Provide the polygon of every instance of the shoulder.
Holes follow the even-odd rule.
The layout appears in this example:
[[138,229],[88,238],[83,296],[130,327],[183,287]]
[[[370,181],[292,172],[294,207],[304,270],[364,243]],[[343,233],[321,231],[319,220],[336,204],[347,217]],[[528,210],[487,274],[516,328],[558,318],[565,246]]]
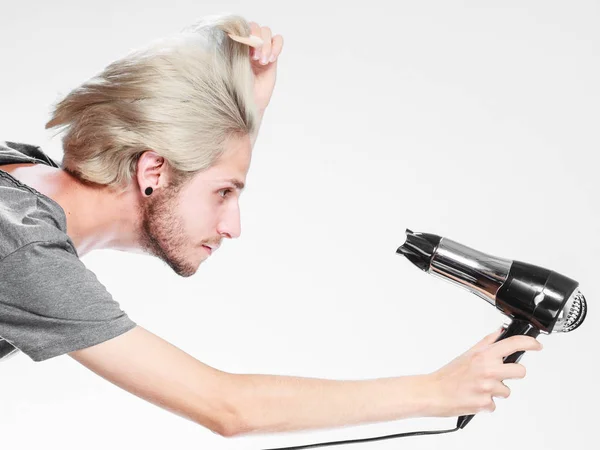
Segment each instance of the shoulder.
[[56,242],[73,253],[76,253],[72,242],[66,233],[66,219],[62,210],[56,205],[41,196],[35,191],[20,183],[5,172],[0,169],[0,231],[0,259],[24,246],[34,242]]
[[9,141],[0,141],[0,164],[9,164],[15,162],[25,162],[40,163],[57,168],[61,165],[48,155],[38,146],[28,144]]

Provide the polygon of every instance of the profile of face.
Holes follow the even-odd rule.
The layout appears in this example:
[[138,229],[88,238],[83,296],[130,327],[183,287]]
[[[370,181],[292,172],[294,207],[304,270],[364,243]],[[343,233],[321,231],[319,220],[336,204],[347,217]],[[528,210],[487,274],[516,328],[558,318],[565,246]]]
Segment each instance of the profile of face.
[[[221,245],[223,239],[238,238],[241,232],[239,197],[244,186],[251,159],[251,145],[248,136],[229,140],[226,150],[216,163],[209,168],[198,173],[178,188],[159,185],[150,196],[142,198],[139,237],[141,249],[159,258],[169,265],[179,276],[186,277],[193,275],[204,260]],[[148,161],[147,170],[137,177],[153,179],[155,172],[150,168],[152,161]],[[140,182],[142,192],[146,185]]]

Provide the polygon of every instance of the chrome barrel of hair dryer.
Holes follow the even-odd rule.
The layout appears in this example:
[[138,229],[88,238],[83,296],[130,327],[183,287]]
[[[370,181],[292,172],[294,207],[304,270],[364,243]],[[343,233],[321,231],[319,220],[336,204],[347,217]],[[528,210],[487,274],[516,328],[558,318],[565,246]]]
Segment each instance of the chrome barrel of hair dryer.
[[[504,329],[498,341],[514,335],[528,335],[536,338],[540,333],[570,332],[580,326],[585,318],[587,310],[586,300],[579,289],[578,282],[556,272],[527,263],[500,258],[483,253],[443,237],[432,234],[413,232],[407,228],[405,243],[397,249],[397,253],[402,254],[423,271],[467,289],[487,301],[513,320]],[[524,352],[517,352],[504,358],[505,363],[519,362]],[[474,415],[460,416],[456,427],[464,428]]]

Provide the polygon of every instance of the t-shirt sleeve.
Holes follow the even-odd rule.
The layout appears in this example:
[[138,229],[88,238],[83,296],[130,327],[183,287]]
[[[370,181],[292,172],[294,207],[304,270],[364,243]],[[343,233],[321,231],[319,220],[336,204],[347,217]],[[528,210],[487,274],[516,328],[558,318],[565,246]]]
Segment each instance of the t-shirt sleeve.
[[98,344],[123,334],[137,326],[122,310],[93,272],[86,268],[77,256],[69,250],[66,242],[44,242],[27,244],[0,260],[0,336],[37,362]]

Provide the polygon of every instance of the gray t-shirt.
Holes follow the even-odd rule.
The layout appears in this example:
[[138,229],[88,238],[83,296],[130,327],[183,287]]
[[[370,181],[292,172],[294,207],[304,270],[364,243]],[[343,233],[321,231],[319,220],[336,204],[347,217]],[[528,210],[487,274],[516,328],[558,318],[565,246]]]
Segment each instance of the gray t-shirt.
[[[97,278],[80,260],[74,245],[67,233],[65,212],[55,201],[24,184],[0,169],[0,361],[20,350],[34,361],[41,361],[103,342],[129,331],[136,325],[120,308]],[[43,153],[39,147],[0,141],[0,165],[18,163],[36,163],[59,167],[57,163]]]

